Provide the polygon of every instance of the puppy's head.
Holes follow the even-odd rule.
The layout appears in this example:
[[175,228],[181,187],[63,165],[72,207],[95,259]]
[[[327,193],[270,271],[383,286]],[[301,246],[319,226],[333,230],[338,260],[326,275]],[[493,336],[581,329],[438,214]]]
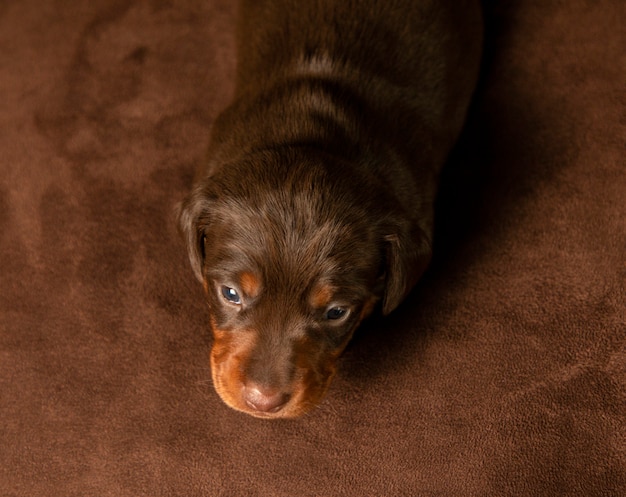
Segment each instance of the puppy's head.
[[188,246],[190,260],[197,278],[203,283],[209,304],[214,341],[211,353],[211,368],[215,388],[226,404],[233,408],[258,417],[297,417],[318,404],[326,391],[336,368],[336,362],[358,325],[372,310],[379,299],[383,300],[383,312],[389,312],[398,305],[425,267],[430,254],[423,236],[401,220],[390,220],[380,202],[385,202],[379,187],[358,180],[346,165],[330,165],[328,158],[290,151],[260,153],[243,161],[224,165],[197,187],[182,205],[179,221]]

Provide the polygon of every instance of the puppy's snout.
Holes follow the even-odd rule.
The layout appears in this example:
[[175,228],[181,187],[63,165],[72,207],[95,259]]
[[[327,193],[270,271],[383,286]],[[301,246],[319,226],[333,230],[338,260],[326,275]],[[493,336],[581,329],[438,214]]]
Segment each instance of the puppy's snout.
[[261,413],[275,413],[281,410],[287,403],[291,397],[291,395],[287,393],[271,389],[255,383],[249,383],[244,386],[243,396],[246,403],[249,407]]

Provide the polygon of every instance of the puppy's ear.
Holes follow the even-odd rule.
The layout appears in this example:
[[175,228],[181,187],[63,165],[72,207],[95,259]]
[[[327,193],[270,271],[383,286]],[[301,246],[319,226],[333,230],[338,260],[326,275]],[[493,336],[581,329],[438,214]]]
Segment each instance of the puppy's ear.
[[197,189],[192,192],[185,200],[178,205],[177,209],[179,230],[185,241],[187,246],[188,254],[192,269],[197,279],[203,283],[203,267],[205,255],[204,245],[205,241],[205,234],[204,230],[208,223],[212,201],[204,191]]
[[432,250],[430,240],[422,229],[407,222],[402,226],[396,227],[395,231],[385,236],[386,266],[386,272],[385,291],[383,301],[383,314],[390,314],[404,299],[415,285],[426,269],[432,256]]

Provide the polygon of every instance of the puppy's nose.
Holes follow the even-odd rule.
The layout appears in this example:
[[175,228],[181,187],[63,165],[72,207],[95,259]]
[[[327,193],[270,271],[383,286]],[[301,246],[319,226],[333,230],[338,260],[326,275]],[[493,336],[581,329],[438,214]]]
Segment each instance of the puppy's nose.
[[253,383],[249,383],[244,388],[244,392],[243,393],[246,404],[254,410],[265,413],[274,413],[280,411],[289,400],[290,399],[290,395],[286,393],[270,389],[266,387]]

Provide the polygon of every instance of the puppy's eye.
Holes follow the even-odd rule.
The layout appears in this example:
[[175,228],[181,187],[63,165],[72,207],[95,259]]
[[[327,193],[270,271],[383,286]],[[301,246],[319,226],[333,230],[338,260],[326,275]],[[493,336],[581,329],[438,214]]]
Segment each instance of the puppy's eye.
[[237,305],[241,304],[241,298],[238,292],[233,288],[226,286],[221,286],[221,292],[222,296],[229,302]]
[[336,321],[334,320],[339,320],[346,316],[348,312],[347,308],[336,306],[338,307],[332,307],[327,310],[325,315],[326,319]]

